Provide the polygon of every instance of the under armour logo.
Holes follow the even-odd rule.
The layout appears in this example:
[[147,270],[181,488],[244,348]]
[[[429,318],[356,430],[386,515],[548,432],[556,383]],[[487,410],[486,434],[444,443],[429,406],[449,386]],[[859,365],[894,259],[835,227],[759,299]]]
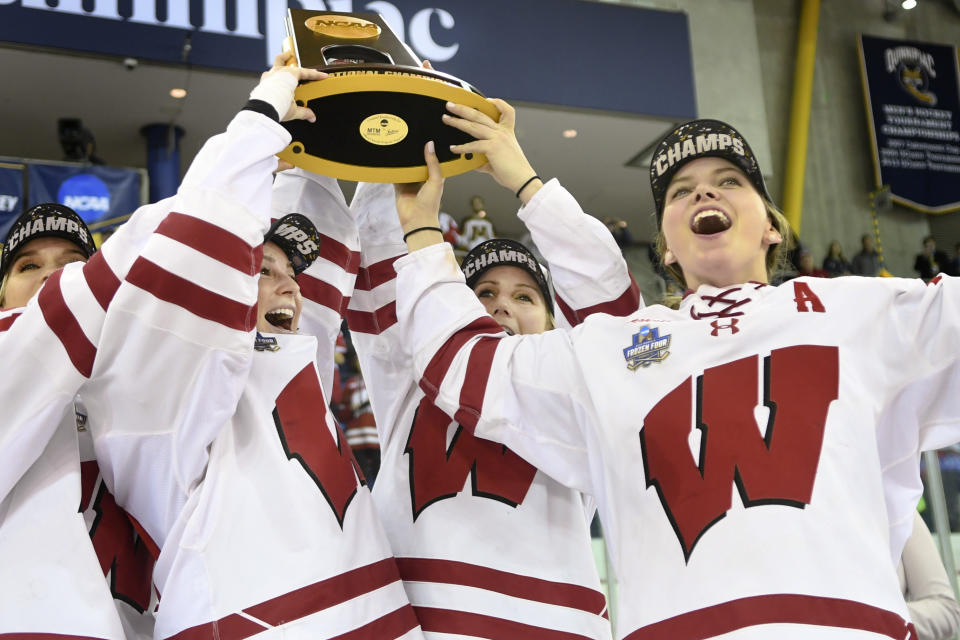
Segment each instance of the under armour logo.
[[738,322],[738,318],[730,318],[728,324],[720,324],[720,320],[715,320],[710,323],[713,328],[711,335],[715,337],[718,336],[721,330],[730,330],[732,335],[739,332],[739,328],[737,326]]

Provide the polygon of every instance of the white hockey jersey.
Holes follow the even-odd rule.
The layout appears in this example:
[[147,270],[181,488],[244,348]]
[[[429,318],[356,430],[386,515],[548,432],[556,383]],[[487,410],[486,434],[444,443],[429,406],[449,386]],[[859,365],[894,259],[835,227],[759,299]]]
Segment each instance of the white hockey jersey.
[[121,282],[168,210],[169,200],[143,207],[86,263],[72,263],[51,275],[38,294],[24,307],[0,312],[0,351],[9,369],[0,390],[3,419],[0,423],[0,567],[0,635],[24,633],[119,640],[125,636],[79,508],[83,494],[74,398],[92,372],[100,344],[105,312]]
[[[478,434],[503,443],[564,483],[596,496],[619,583],[617,638],[737,638],[915,638],[898,585],[895,561],[913,525],[912,511],[920,495],[919,452],[960,440],[959,366],[960,280],[941,278],[927,287],[922,281],[866,278],[798,279],[776,287],[753,283],[719,289],[705,286],[686,298],[678,311],[652,306],[625,319],[599,315],[570,332],[503,338],[466,287],[449,251],[439,244],[398,260],[398,316],[426,394]],[[486,380],[486,394],[478,398],[463,381]]]
[[[426,636],[501,638],[545,637],[610,638],[606,607],[592,555],[588,519],[593,513],[579,493],[558,484],[503,447],[472,437],[433,405],[417,387],[413,369],[396,321],[394,259],[406,253],[396,215],[392,185],[360,185],[351,207],[360,226],[361,266],[346,316],[372,402],[381,446],[381,464],[374,497],[408,592]],[[576,311],[593,306],[629,312],[640,306],[639,293],[609,233],[599,222],[584,214],[560,185],[552,181],[522,213],[528,224],[542,233],[537,241],[556,247],[556,239],[576,232],[589,259],[569,255],[554,272],[559,292],[574,294],[564,306],[576,322]],[[325,208],[321,179],[303,175],[297,193],[299,204],[287,208],[311,215],[321,227]],[[603,287],[589,280],[602,275]]]
[[[195,160],[175,201],[175,211],[160,226],[167,233],[149,243],[117,292],[103,325],[111,344],[102,346],[86,398],[98,461],[117,501],[135,517],[160,550],[153,576],[161,596],[154,638],[421,638],[384,535],[349,450],[329,414],[316,363],[318,341],[310,336],[254,335],[262,237],[269,220],[273,156],[290,142],[287,131],[257,113],[241,112],[222,135],[208,142]],[[329,359],[323,368],[332,372],[332,338]]]

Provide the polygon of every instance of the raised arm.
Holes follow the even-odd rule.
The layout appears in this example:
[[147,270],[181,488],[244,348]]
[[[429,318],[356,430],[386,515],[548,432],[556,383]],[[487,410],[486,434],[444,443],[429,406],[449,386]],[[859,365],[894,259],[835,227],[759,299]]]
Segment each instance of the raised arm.
[[176,196],[170,200],[169,213],[146,242],[114,296],[102,329],[104,336],[90,381],[84,395],[90,414],[96,452],[105,481],[120,505],[133,515],[160,547],[174,519],[204,473],[212,440],[232,415],[246,379],[253,348],[263,234],[269,223],[272,174],[277,165],[275,155],[289,143],[289,134],[279,124],[280,115],[310,118],[313,114],[293,109],[292,94],[299,79],[311,79],[315,73],[275,66],[251,94],[251,100],[221,135],[210,140],[198,154]]
[[325,397],[331,398],[334,364],[334,350],[344,313],[352,295],[360,261],[360,246],[356,224],[336,179],[317,175],[301,169],[294,169],[278,174],[273,187],[273,217],[278,218],[289,213],[299,213],[308,217],[320,233],[320,256],[309,268],[297,277],[303,301],[299,332],[317,337],[318,348],[317,361]]
[[507,337],[467,286],[451,249],[436,230],[412,231],[435,225],[444,182],[432,143],[428,143],[425,151],[430,177],[424,185],[397,185],[397,209],[410,254],[397,260],[397,315],[405,348],[411,356],[417,383],[434,404],[476,435],[505,444],[523,458],[561,483],[592,494],[586,452],[586,432],[596,423],[574,351],[574,336],[569,331],[551,331],[543,334]]
[[497,122],[476,109],[451,103],[447,107],[451,114],[443,116],[446,123],[477,138],[476,142],[450,147],[456,153],[485,153],[489,161],[478,170],[491,174],[496,182],[516,195],[521,205],[518,215],[530,232],[534,242],[547,261],[556,291],[557,302],[567,326],[575,326],[593,313],[601,312],[613,315],[628,315],[644,305],[639,290],[630,273],[620,249],[604,224],[593,216],[586,214],[570,193],[555,179],[544,182],[529,163],[515,135],[515,109],[503,100],[493,99],[493,103],[502,114]]

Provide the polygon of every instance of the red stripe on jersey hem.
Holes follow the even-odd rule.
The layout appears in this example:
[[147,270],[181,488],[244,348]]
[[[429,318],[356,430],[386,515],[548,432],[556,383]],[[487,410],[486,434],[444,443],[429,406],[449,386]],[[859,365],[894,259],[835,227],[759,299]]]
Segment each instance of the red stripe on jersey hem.
[[588,307],[575,310],[570,306],[557,294],[556,301],[564,316],[573,327],[581,323],[589,316],[596,313],[604,313],[614,316],[625,316],[631,314],[640,307],[641,299],[640,288],[630,275],[630,286],[617,299]]
[[252,276],[259,272],[262,259],[262,246],[255,248],[246,243],[243,239],[220,227],[204,220],[180,213],[171,212],[164,219],[155,232],[172,239],[239,271]]
[[279,625],[337,605],[400,580],[399,572],[393,557],[389,557],[382,560],[307,586],[255,606],[246,608],[245,612],[258,619],[273,625]]
[[494,333],[502,333],[503,329],[488,315],[475,320],[452,335],[433,357],[427,367],[420,381],[420,386],[431,400],[435,400],[440,386],[459,350],[469,341],[479,335]]
[[894,612],[851,600],[792,594],[772,594],[739,599],[685,613],[644,627],[627,635],[623,640],[697,640],[709,638],[748,627],[766,624],[800,624],[855,629],[872,632],[899,640],[916,640],[914,626]]
[[140,256],[132,266],[126,280],[135,286],[151,294],[157,298],[180,307],[199,317],[215,322],[232,329],[249,332],[256,324],[256,304],[249,306],[206,289],[186,279],[167,271],[158,265]]
[[535,626],[471,612],[423,607],[413,607],[424,632],[459,634],[494,640],[505,638],[522,638],[526,640],[593,640],[588,636]]
[[267,627],[236,614],[231,614],[215,622],[205,623],[182,631],[173,636],[169,636],[167,640],[208,640],[215,638],[222,640],[240,640],[257,634],[267,630]]
[[[394,558],[390,557],[290,592],[246,609],[243,612],[271,626],[283,625],[332,607],[401,580]],[[199,640],[213,637],[222,640],[241,640],[263,631],[265,627],[251,623],[245,618],[232,614],[215,622],[205,623],[185,630],[172,637],[171,640]],[[402,608],[371,624],[382,622],[383,626],[395,625],[402,626],[403,615]],[[361,631],[362,627],[342,636],[351,640],[377,639],[387,637],[382,635],[348,635]],[[388,617],[396,615],[397,620]],[[240,625],[238,621],[248,624]]]
[[329,236],[321,234],[319,258],[322,258],[339,266],[352,275],[356,275],[358,272],[361,255],[359,251],[354,251],[339,241]]
[[83,275],[93,295],[103,310],[107,309],[121,283],[104,258],[101,251],[92,256],[82,268]]
[[374,335],[378,335],[385,331],[397,323],[396,302],[393,301],[388,304],[378,309],[374,312],[369,312],[347,309],[346,314],[347,323],[350,331]]
[[12,325],[15,320],[22,315],[22,311],[21,313],[16,313],[0,319],[0,331],[7,331]]
[[44,320],[61,342],[75,368],[86,378],[90,377],[94,359],[96,355],[96,349],[84,333],[76,318],[67,306],[61,290],[60,281],[63,270],[57,270],[51,275],[40,291],[38,301]]
[[313,302],[328,308],[340,315],[342,316],[349,298],[345,298],[342,294],[339,289],[328,283],[305,273],[301,273],[296,279],[303,297]]
[[357,279],[355,287],[358,290],[369,291],[396,278],[396,272],[394,266],[395,261],[405,254],[403,254],[380,261],[369,266],[360,268],[357,275]]
[[402,580],[409,582],[428,582],[459,585],[478,588],[510,596],[557,606],[562,606],[601,616],[606,610],[605,596],[599,592],[584,586],[547,580],[457,561],[428,558],[397,557],[397,562]]
[[64,634],[35,632],[17,632],[15,633],[0,633],[0,640],[107,640],[104,638],[89,636],[80,636]]
[[392,640],[420,626],[412,605],[406,604],[392,612],[381,617],[356,629],[334,637],[329,640]]
[[464,383],[462,387],[459,402],[459,407],[454,416],[454,420],[474,432],[480,416],[488,380],[497,347],[501,340],[497,338],[480,338],[474,346],[469,357]]

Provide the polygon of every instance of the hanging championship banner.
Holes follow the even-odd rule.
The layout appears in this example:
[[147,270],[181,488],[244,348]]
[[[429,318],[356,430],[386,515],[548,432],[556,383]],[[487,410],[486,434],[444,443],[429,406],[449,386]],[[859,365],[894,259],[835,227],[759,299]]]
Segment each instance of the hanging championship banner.
[[958,67],[958,49],[952,46],[861,36],[859,44],[862,73],[874,159],[876,186],[889,185],[892,199],[902,205],[927,213],[944,213],[960,209],[960,71]]
[[14,221],[23,211],[23,165],[4,163],[0,163],[0,245],[5,238]]
[[118,223],[134,212],[140,205],[140,174],[137,170],[94,166],[72,166],[29,164],[28,168],[29,186],[29,205],[45,202],[57,202],[72,208],[93,229],[97,229],[97,223],[119,218]]

